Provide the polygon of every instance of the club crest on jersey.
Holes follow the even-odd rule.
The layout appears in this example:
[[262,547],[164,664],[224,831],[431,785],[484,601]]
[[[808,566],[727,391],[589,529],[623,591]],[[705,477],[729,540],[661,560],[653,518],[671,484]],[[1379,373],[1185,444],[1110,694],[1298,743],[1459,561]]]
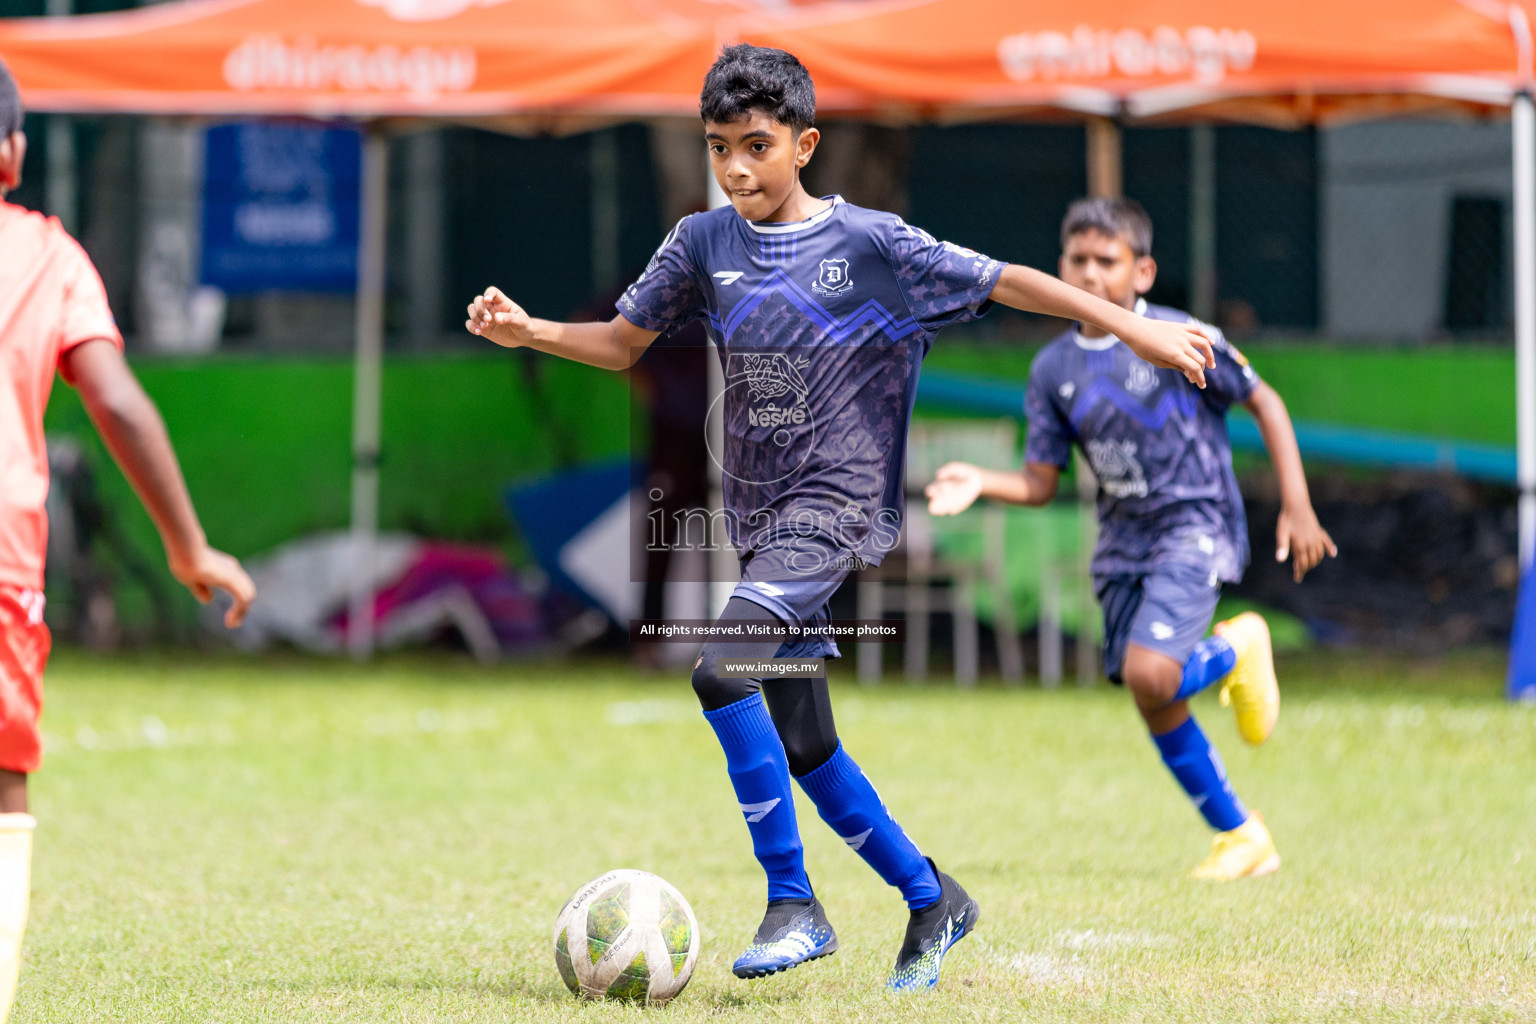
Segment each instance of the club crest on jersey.
[[1126,390],[1133,395],[1145,396],[1155,389],[1157,385],[1157,375],[1151,366],[1143,360],[1136,359],[1130,363],[1128,376],[1125,383]]
[[829,295],[838,294],[850,288],[852,283],[850,278],[848,260],[841,258],[829,258],[821,261],[819,275],[813,287],[814,291]]

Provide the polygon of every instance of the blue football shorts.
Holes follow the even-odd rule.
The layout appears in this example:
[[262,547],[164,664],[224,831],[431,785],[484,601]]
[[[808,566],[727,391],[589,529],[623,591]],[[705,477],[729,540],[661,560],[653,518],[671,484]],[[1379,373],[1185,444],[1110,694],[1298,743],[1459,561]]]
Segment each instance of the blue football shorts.
[[1161,653],[1183,664],[1209,629],[1222,584],[1209,570],[1175,564],[1158,568],[1145,574],[1098,576],[1093,580],[1104,620],[1104,656],[1107,675],[1115,684],[1122,684],[1122,667],[1130,643]]
[[[734,588],[732,597],[745,599],[766,608],[786,624],[805,630],[824,628],[832,621],[828,602],[846,577],[846,572],[829,577],[790,581],[778,580],[771,582],[753,579],[752,564],[750,560],[743,567],[742,581]],[[813,637],[806,639],[791,639],[784,642],[774,656],[780,658],[804,658],[841,657],[837,645],[831,637]]]

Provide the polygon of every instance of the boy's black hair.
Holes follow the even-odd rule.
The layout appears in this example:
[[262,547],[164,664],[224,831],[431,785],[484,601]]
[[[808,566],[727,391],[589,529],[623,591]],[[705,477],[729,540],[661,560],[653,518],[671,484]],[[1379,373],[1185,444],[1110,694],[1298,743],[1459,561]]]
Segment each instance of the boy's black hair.
[[0,60],[0,140],[22,128],[24,116],[19,94],[19,90],[14,79],[2,60]]
[[1064,251],[1070,238],[1081,233],[1092,231],[1123,240],[1136,257],[1151,255],[1153,232],[1152,221],[1140,203],[1133,199],[1121,197],[1113,198],[1081,198],[1070,205],[1061,227],[1061,244]]
[[724,49],[706,75],[700,99],[700,116],[707,123],[730,123],[748,117],[756,110],[787,126],[796,134],[814,125],[815,93],[811,75],[795,56],[783,50],[739,44]]

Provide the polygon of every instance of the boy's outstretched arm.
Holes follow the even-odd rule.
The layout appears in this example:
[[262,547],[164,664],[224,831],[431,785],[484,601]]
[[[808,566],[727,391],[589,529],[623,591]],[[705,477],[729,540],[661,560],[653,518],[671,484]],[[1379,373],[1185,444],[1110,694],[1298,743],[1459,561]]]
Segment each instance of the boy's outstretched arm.
[[640,328],[619,315],[607,322],[563,323],[533,318],[495,287],[490,287],[469,305],[466,329],[507,348],[529,347],[554,355],[606,369],[621,370],[632,366],[659,334]]
[[1199,387],[1205,387],[1204,369],[1216,367],[1212,342],[1194,326],[1146,318],[1034,269],[1011,263],[1004,268],[990,296],[992,300],[1013,308],[1089,323],[1115,335],[1143,359],[1156,366],[1176,369]]
[[151,399],[144,393],[118,347],[107,340],[88,341],[69,350],[62,360],[65,377],[74,385],[105,444],[133,486],[160,533],[172,574],[202,602],[210,601],[215,590],[224,590],[234,599],[224,621],[231,629],[239,626],[256,594],[254,584],[236,559],[209,546],[194,509],[163,422]]
[[989,470],[965,462],[951,462],[940,467],[933,482],[924,489],[932,515],[956,515],[969,507],[979,498],[984,497],[1014,504],[1033,506],[1045,505],[1056,496],[1061,470],[1052,464],[1030,462],[1019,472]]
[[1266,383],[1260,382],[1243,404],[1254,417],[1277,474],[1281,495],[1281,508],[1277,525],[1276,560],[1280,562],[1292,557],[1294,578],[1297,583],[1326,556],[1337,556],[1337,548],[1331,537],[1321,526],[1312,506],[1294,429],[1284,403],[1278,393]]

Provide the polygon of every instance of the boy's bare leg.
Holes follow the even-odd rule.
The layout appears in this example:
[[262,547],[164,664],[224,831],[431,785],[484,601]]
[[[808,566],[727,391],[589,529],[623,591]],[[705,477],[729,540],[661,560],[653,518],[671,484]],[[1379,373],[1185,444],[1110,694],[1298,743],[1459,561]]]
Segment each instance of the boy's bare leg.
[[0,770],[0,814],[17,813],[24,813],[28,811],[27,783],[28,776],[24,773]]
[[1189,715],[1187,700],[1172,700],[1179,691],[1183,673],[1183,666],[1166,655],[1132,643],[1127,649],[1122,674],[1126,686],[1131,692],[1139,710],[1152,735],[1163,735],[1182,725]]
[[35,820],[27,812],[27,775],[18,772],[0,771],[0,1024],[8,1019],[19,974],[21,946],[26,924],[30,893],[30,861]]

